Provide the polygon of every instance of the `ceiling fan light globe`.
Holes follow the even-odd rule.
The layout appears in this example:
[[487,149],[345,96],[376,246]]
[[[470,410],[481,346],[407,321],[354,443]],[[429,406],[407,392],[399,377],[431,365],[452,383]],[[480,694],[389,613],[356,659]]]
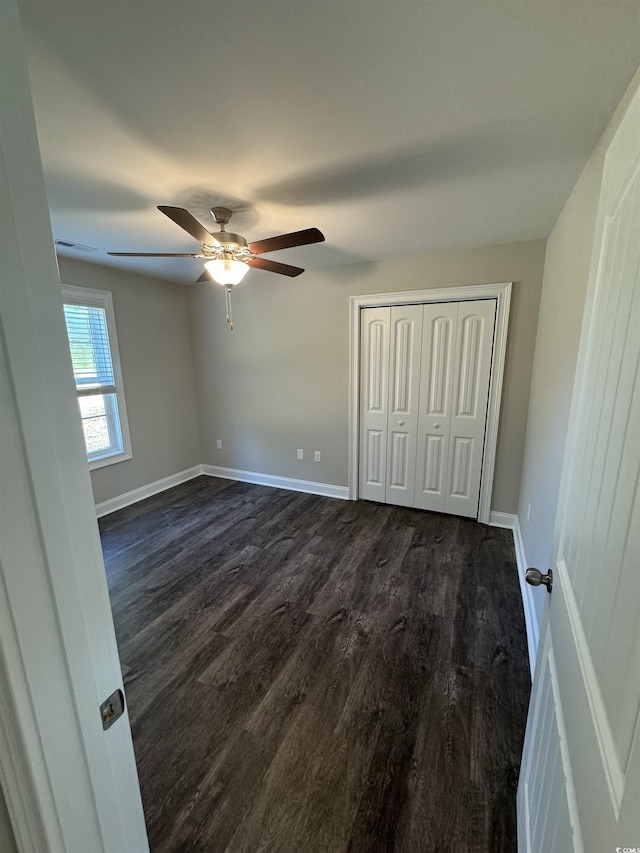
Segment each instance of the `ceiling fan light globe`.
[[239,260],[219,258],[208,261],[204,265],[215,281],[219,284],[225,286],[232,286],[240,283],[246,274],[249,268],[245,262]]

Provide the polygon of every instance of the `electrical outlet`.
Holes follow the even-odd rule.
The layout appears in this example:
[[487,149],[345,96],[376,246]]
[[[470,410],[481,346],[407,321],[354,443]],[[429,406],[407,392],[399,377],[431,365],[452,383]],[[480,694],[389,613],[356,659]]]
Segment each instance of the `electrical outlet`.
[[297,449],[297,459],[299,460],[303,460],[304,458],[304,453],[303,449]]
[[527,520],[526,518],[527,524],[529,523],[532,509],[532,506],[529,502],[528,506],[527,515]]
[[317,450],[315,451],[314,452],[314,461],[317,462],[321,462],[321,451]]
[[216,442],[216,445],[217,449],[222,449],[222,440],[218,439]]

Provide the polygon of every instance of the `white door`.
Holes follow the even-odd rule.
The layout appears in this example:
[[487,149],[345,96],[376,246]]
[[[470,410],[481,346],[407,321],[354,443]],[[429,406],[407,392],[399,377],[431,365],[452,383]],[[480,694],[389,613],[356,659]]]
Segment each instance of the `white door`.
[[392,306],[390,313],[388,439],[387,448],[387,475],[385,497],[385,503],[410,507],[415,505],[416,455],[417,445],[418,407],[420,387],[420,362],[422,338],[423,306],[419,305]]
[[420,370],[420,355],[422,328],[422,306],[408,305],[364,309],[361,313],[361,356],[362,370],[360,415],[361,419],[360,446],[360,497],[370,500],[408,506],[413,506],[415,489],[416,447]]
[[452,303],[437,303],[424,306],[422,361],[415,505],[424,509],[477,518],[484,446],[496,310],[496,300],[478,300]]
[[105,732],[99,706],[122,682],[88,469],[73,384],[57,269],[17,8],[15,0],[0,0],[0,200],[0,582],[0,779],[19,850],[145,853],[148,846],[127,713]]
[[547,622],[536,669],[518,796],[519,850],[534,853],[593,853],[640,848],[640,510],[638,494],[640,459],[640,90],[607,152],[596,231],[595,247],[568,437],[557,522],[552,594],[548,598]]

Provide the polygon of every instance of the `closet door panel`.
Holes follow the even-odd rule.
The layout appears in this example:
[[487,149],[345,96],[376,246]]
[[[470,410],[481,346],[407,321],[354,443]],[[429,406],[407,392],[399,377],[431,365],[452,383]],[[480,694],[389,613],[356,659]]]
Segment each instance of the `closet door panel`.
[[444,512],[476,518],[478,506],[492,355],[496,304],[495,300],[480,300],[459,303],[455,355],[447,484]]
[[360,411],[361,415],[360,436],[360,497],[385,503],[386,496],[387,440],[389,352],[390,307],[364,309],[361,313],[361,390]]
[[453,387],[454,353],[458,308],[458,303],[437,303],[423,305],[423,340],[422,347],[415,503],[416,507],[434,511],[445,511],[449,441]]
[[387,474],[386,503],[414,507],[419,392],[420,382],[420,363],[422,336],[422,306],[392,306],[390,316],[389,405],[387,455]]

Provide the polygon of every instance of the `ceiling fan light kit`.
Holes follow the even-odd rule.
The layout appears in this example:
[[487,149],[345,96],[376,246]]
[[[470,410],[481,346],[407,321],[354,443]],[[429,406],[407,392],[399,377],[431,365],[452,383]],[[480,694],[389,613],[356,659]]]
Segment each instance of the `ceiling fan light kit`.
[[305,271],[301,268],[262,258],[260,254],[324,241],[324,235],[315,227],[274,237],[248,244],[243,236],[225,230],[233,212],[227,207],[211,207],[211,214],[220,227],[220,232],[210,232],[188,211],[183,208],[161,205],[158,209],[202,244],[199,253],[132,253],[108,252],[110,256],[129,257],[191,257],[205,260],[205,271],[196,281],[201,282],[213,280],[226,288],[227,324],[233,329],[231,317],[231,288],[241,282],[250,267],[294,277]]
[[205,262],[204,266],[210,273],[214,281],[221,285],[228,286],[234,286],[241,282],[249,268],[245,261],[235,259],[231,253],[225,253],[221,257]]

